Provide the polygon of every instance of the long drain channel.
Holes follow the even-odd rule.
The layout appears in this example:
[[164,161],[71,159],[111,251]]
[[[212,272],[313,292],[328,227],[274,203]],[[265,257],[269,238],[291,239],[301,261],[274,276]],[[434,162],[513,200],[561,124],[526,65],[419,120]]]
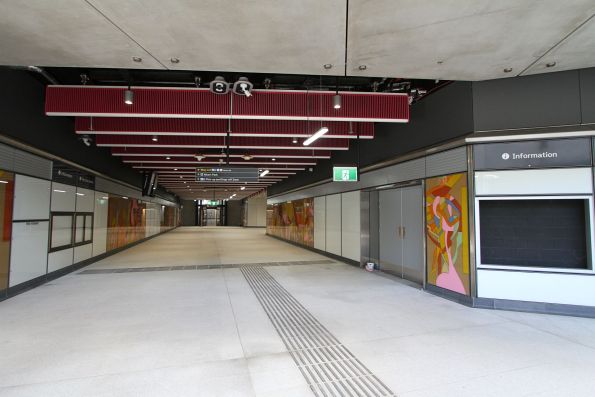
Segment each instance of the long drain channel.
[[262,267],[247,266],[240,268],[243,274],[308,384],[313,393],[318,397],[345,396],[394,396],[395,394],[363,364],[335,337]]

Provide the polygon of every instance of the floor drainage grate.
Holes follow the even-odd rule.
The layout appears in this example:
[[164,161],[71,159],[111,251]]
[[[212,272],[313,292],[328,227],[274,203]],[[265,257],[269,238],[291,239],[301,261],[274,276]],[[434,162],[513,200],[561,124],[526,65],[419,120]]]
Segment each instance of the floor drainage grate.
[[262,267],[247,266],[240,268],[242,272],[298,367],[314,394],[321,397],[340,396],[394,396],[395,394],[381,381],[344,346],[286,290]]
[[157,267],[116,268],[114,269],[90,269],[79,272],[78,275],[99,274],[124,273],[135,272],[177,271],[180,270],[199,270],[216,269],[231,268],[254,267],[284,266],[307,265],[328,264],[335,263],[333,260],[315,260],[313,261],[300,261],[278,262],[253,263],[249,264],[230,264],[208,265],[171,266]]

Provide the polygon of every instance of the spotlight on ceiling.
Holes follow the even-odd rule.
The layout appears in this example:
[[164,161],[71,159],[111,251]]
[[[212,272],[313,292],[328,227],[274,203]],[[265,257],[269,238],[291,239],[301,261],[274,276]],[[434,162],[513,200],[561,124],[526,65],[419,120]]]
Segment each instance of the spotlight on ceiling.
[[303,142],[303,145],[306,146],[310,145],[310,144],[318,139],[328,132],[329,129],[326,127],[321,127],[318,131],[308,138]]
[[266,176],[269,172],[269,171],[270,170],[266,169],[260,173],[260,177],[262,177]]
[[337,94],[333,96],[333,105],[334,109],[340,109],[342,105],[342,100],[341,96],[337,93]]
[[178,169],[179,168],[174,168],[174,171],[177,171]]
[[296,137],[292,138],[292,142],[293,144],[297,144],[298,143],[298,139],[299,138]]
[[240,190],[245,190],[245,186],[241,186],[243,187],[240,187]]
[[199,155],[195,155],[195,157],[198,161],[202,161],[206,156],[198,154]]
[[168,156],[167,155],[166,160],[170,160],[172,158]]
[[246,154],[242,156],[243,159],[247,161],[251,160],[254,157],[248,154]]
[[275,161],[276,161],[276,158],[273,158],[270,160]]
[[134,94],[132,90],[130,89],[128,89],[124,91],[124,100],[125,104],[130,105],[134,104],[133,103],[134,98]]
[[158,141],[158,137],[157,135],[153,135],[151,139],[153,142],[157,142]]

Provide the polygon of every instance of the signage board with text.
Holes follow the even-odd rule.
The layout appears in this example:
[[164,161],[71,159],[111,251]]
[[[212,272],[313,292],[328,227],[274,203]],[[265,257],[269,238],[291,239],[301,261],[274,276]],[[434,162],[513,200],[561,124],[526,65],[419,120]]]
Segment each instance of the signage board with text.
[[589,138],[575,138],[571,139],[560,139],[498,143],[474,144],[474,162],[476,170],[524,169],[568,167],[587,167],[592,165],[591,144]]
[[212,167],[196,168],[196,182],[231,182],[235,183],[240,182],[258,182],[259,178],[259,170],[256,168],[224,167]]

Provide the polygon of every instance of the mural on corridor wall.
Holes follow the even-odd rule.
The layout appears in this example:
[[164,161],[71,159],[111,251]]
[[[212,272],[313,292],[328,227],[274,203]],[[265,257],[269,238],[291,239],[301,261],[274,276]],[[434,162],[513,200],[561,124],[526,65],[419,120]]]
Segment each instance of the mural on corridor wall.
[[468,224],[467,187],[466,173],[460,173],[451,175],[432,178],[426,180],[426,224],[427,246],[427,271],[428,283],[463,294],[469,295],[469,257]]
[[282,238],[293,242],[312,247],[314,243],[314,210],[312,197],[305,199],[272,205],[267,206],[267,234]]

